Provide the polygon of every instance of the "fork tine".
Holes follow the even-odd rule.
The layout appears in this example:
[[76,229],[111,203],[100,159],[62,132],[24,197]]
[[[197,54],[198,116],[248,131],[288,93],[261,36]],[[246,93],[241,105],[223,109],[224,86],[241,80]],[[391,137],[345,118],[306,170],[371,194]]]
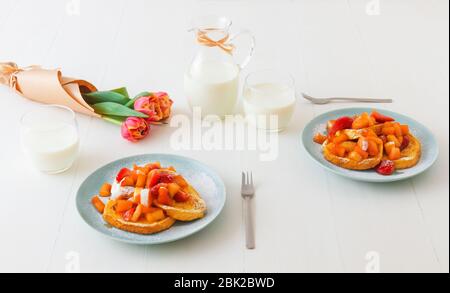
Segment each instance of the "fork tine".
[[245,183],[246,177],[245,179],[245,174],[246,173],[242,172],[242,187],[246,186],[245,185]]
[[251,184],[250,183],[250,178],[248,170],[247,173],[247,177],[246,175],[247,179],[247,185]]
[[253,185],[253,176],[251,171],[250,173],[250,183],[252,187]]

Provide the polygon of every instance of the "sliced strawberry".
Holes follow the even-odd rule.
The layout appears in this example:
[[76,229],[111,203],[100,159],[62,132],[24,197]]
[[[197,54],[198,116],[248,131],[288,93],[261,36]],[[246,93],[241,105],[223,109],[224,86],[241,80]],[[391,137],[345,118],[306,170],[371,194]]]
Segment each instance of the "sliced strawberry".
[[150,163],[152,164],[147,164],[145,167],[149,169],[151,172],[151,170],[160,169],[161,167],[160,163]]
[[163,183],[173,183],[175,179],[175,176],[173,174],[163,173],[160,176],[160,182]]
[[171,206],[173,204],[173,200],[170,197],[168,189],[164,187],[160,187],[162,188],[159,188],[158,197],[158,201],[160,204],[167,205]]
[[404,150],[405,149],[409,146],[410,142],[410,140],[408,136],[404,136],[403,139],[402,143],[400,147],[400,150]]
[[154,186],[150,189],[150,193],[151,193],[153,197],[158,197],[159,194],[159,190],[161,187],[168,188],[168,185],[165,183],[160,183]]
[[134,214],[136,209],[134,208],[132,208],[130,209],[123,214],[123,219],[126,221],[131,221],[132,218]]
[[132,171],[131,170],[127,168],[122,168],[124,169],[121,169],[116,177],[116,182],[121,182],[125,177],[130,176],[132,175]]
[[395,171],[395,164],[393,161],[389,160],[383,160],[376,170],[379,174],[386,176],[392,175]]
[[382,123],[395,121],[395,119],[391,117],[383,115],[376,111],[373,111],[371,115],[378,123]]
[[190,195],[182,191],[179,191],[175,194],[174,199],[177,202],[186,202],[190,199]]
[[354,121],[354,119],[350,117],[346,116],[340,118],[335,121],[329,131],[329,133],[331,136],[335,135],[338,131],[346,129],[351,129]]
[[159,171],[154,170],[148,175],[146,187],[149,188],[151,188],[157,185],[160,181],[161,176]]

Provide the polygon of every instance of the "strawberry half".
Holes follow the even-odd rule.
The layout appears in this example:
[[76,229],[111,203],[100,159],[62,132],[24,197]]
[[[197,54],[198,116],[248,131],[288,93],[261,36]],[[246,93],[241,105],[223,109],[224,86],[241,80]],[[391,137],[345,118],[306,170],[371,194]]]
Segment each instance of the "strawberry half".
[[329,134],[329,135],[333,136],[334,135],[339,131],[346,129],[351,129],[354,121],[354,119],[350,117],[346,116],[340,118],[335,121],[330,129]]
[[378,123],[382,123],[395,121],[395,119],[391,117],[383,115],[376,111],[373,111],[371,115]]
[[376,170],[378,173],[384,176],[388,176],[393,174],[395,171],[395,164],[393,161],[389,160],[383,160]]
[[131,175],[132,173],[132,171],[131,170],[127,168],[122,168],[124,169],[121,169],[116,177],[116,182],[121,182],[123,179],[124,178]]
[[190,195],[182,191],[179,191],[179,192],[175,194],[174,198],[176,202],[187,202],[189,200],[190,196]]

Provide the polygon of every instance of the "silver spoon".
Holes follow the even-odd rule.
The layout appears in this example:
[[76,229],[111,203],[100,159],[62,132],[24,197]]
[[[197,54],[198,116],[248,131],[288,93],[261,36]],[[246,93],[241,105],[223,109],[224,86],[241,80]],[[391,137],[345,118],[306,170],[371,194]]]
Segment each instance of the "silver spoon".
[[351,102],[372,103],[391,103],[394,101],[391,99],[384,99],[364,98],[354,98],[340,97],[320,98],[316,98],[308,95],[302,92],[302,96],[306,99],[310,101],[315,104],[327,104],[333,101],[344,101]]

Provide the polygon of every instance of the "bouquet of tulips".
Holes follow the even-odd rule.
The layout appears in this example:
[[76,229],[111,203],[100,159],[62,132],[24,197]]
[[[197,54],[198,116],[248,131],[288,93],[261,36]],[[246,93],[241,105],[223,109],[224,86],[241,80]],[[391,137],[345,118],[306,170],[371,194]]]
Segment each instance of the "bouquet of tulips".
[[65,77],[59,69],[45,69],[36,65],[20,68],[15,62],[0,62],[0,85],[8,86],[18,94],[30,100],[41,103],[62,105],[68,107],[77,112],[94,117],[101,118],[113,123],[121,125],[122,136],[127,140],[135,142],[147,136],[150,130],[150,124],[162,124],[170,115],[173,102],[165,92],[144,92],[133,98],[130,97],[126,88],[121,88],[109,91],[98,91],[94,85],[87,81],[77,78]]
[[120,88],[108,91],[99,91],[83,94],[84,100],[92,107],[96,114],[99,114],[105,120],[121,126],[121,133],[124,138],[135,143],[145,137],[149,134],[151,124],[163,124],[166,119],[170,116],[173,102],[165,92],[143,92],[133,98],[130,97],[126,88]]

